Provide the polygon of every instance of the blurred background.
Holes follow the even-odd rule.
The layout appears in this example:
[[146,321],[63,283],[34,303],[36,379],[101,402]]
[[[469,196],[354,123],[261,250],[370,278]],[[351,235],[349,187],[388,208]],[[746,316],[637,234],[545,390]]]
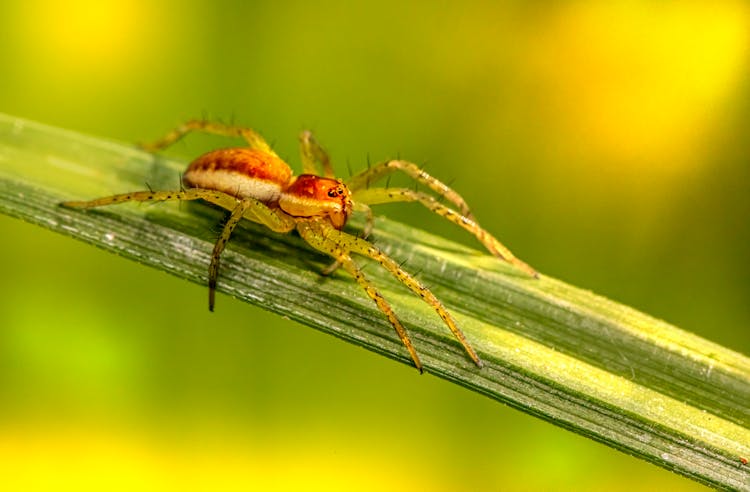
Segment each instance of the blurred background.
[[[126,142],[154,139],[185,119],[206,115],[255,127],[299,170],[296,134],[310,127],[330,152],[340,174],[395,155],[423,164],[462,193],[483,225],[540,271],[632,306],[743,353],[750,354],[750,191],[749,6],[742,1],[482,2],[399,2],[81,1],[13,0],[0,3],[0,112]],[[221,295],[215,313],[205,310],[205,289],[16,220],[0,216],[2,280],[0,298],[0,477],[10,488],[251,488],[305,490],[699,490],[699,485],[437,379]],[[405,205],[380,208],[380,212],[470,244],[467,236],[416,208]],[[188,159],[206,149],[190,140],[171,151]]]

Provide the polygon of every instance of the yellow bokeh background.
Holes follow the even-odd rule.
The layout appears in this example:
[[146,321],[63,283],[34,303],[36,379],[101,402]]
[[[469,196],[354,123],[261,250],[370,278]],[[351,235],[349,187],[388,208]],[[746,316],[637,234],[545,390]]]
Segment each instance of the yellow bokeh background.
[[[340,174],[395,155],[423,164],[462,193],[483,225],[541,271],[641,309],[741,352],[750,353],[750,261],[749,82],[750,7],[741,1],[485,2],[144,2],[10,0],[0,5],[0,111],[128,143],[153,139],[181,121],[204,114],[254,126],[296,167],[296,133],[310,127],[329,150]],[[0,217],[3,282],[0,288],[0,476],[3,489],[479,490],[698,490],[700,485],[464,390],[221,295],[214,314],[205,310],[205,290],[7,217]],[[380,212],[471,244],[461,233],[425,212],[405,205],[382,208]],[[189,158],[215,142],[194,138],[169,152]]]

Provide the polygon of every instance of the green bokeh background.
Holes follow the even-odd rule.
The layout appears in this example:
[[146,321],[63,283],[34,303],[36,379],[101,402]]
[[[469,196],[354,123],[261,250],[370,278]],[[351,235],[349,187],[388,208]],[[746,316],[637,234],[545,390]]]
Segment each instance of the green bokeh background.
[[[154,139],[181,121],[204,114],[253,126],[272,142],[279,153],[297,167],[296,133],[309,127],[329,149],[340,174],[395,155],[423,164],[462,193],[483,225],[539,270],[635,307],[746,354],[750,352],[750,243],[749,88],[750,7],[741,2],[356,2],[59,2],[35,0],[3,2],[0,10],[0,112],[128,142]],[[0,288],[0,477],[17,488],[210,488],[221,487],[308,490],[699,490],[699,485],[437,379],[221,295],[214,314],[205,309],[205,289],[10,218],[0,217],[3,282]],[[406,205],[381,208],[380,212],[471,244],[463,234],[419,209]],[[190,158],[216,142],[198,138],[177,146],[171,153]]]

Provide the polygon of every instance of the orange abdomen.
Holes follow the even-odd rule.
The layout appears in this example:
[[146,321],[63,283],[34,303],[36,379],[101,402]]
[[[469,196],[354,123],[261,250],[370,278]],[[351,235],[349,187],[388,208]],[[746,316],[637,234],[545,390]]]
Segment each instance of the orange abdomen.
[[230,195],[245,198],[254,198],[265,203],[272,203],[278,201],[281,192],[286,189],[292,176],[292,172],[289,166],[277,156],[258,150],[246,148],[226,148],[212,151],[202,155],[193,161],[183,175],[183,182],[187,187],[219,190]]

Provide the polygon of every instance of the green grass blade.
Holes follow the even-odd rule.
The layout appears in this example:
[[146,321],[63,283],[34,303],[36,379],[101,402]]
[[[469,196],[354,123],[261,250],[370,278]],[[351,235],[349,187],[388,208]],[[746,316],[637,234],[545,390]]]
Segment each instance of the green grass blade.
[[[419,274],[454,314],[486,367],[476,368],[432,310],[378,268],[368,267],[368,274],[378,283],[411,334],[427,371],[620,450],[715,487],[750,490],[750,471],[739,459],[750,456],[750,360],[742,355],[619,304],[547,277],[535,281],[485,254],[389,220],[378,219],[374,235],[381,248]],[[0,115],[0,212],[32,222],[197,283],[205,284],[214,231],[223,213],[201,204],[122,205],[87,211],[62,209],[57,203],[140,189],[177,189],[185,163],[153,156],[126,145]],[[324,279],[317,272],[331,261],[309,249],[297,235],[278,235],[249,222],[239,227],[223,258],[218,290],[408,364],[408,355],[388,322],[351,279],[341,272]]]

